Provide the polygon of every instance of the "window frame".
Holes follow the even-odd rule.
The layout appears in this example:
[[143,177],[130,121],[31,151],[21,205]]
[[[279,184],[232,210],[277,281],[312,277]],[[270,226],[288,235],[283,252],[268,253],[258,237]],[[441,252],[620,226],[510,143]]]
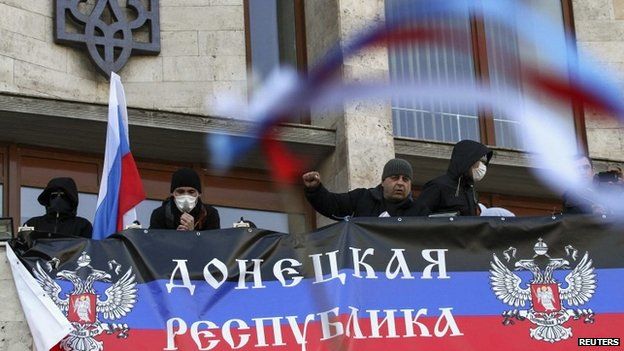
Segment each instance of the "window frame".
[[2,184],[2,217],[10,216],[8,211],[9,207],[8,208],[9,196],[9,190],[7,186],[8,172],[8,151],[5,145],[0,144],[0,184]]
[[[484,19],[473,14],[471,17],[471,26],[472,48],[476,79],[487,85],[489,82],[489,68],[485,24]],[[573,99],[570,103],[572,110],[572,116],[574,120],[575,135],[579,151],[588,151],[583,104]],[[496,140],[494,118],[491,108],[479,108],[479,124],[480,128],[481,142],[487,145],[496,146]],[[570,36],[572,40],[572,51],[577,52],[576,38],[573,14],[572,0],[560,0],[564,29]]]
[[[316,229],[316,214],[307,204],[302,190],[298,186],[294,195],[298,202],[287,204],[282,192],[283,188],[272,180],[269,172],[255,169],[240,168],[232,169],[224,174],[209,169],[205,163],[177,163],[155,159],[137,158],[136,163],[144,185],[146,199],[160,201],[168,198],[172,173],[180,167],[189,167],[196,170],[201,179],[203,197],[209,205],[264,211],[281,212],[289,215],[303,215],[305,230],[310,231]],[[14,217],[14,230],[16,234],[21,216],[21,187],[45,188],[51,177],[66,176],[67,170],[76,181],[79,192],[98,196],[103,164],[103,155],[30,145],[8,144],[0,144],[0,180],[3,184],[3,217]],[[28,167],[28,165],[41,165],[43,171]],[[58,170],[54,164],[61,161],[64,165]]]
[[[306,24],[305,19],[304,0],[292,0],[294,3],[294,21],[296,49],[296,68],[302,75],[307,75],[308,71],[307,46]],[[243,0],[244,12],[244,24],[245,44],[246,56],[247,78],[247,92],[248,100],[250,100],[253,94],[253,89],[254,84],[252,76],[252,66],[253,68],[252,56],[250,22],[249,5],[249,0]],[[311,124],[311,116],[309,111],[303,111],[300,116],[299,124]]]
[[[470,14],[471,46],[475,80],[485,85],[489,84],[490,75],[489,71],[490,65],[488,61],[488,45],[486,37],[485,22],[483,18],[473,13]],[[480,140],[485,145],[502,148],[497,145],[493,112],[489,107],[478,106],[477,111]],[[574,132],[577,142],[577,147],[580,152],[586,152],[588,151],[584,109],[581,102],[572,100],[570,101],[574,123]],[[573,14],[572,0],[560,0],[562,13],[562,17],[565,31],[570,34],[572,41],[572,51],[577,52],[576,38]],[[436,142],[445,142],[438,140],[433,140]],[[401,136],[395,135],[395,137],[403,137]]]

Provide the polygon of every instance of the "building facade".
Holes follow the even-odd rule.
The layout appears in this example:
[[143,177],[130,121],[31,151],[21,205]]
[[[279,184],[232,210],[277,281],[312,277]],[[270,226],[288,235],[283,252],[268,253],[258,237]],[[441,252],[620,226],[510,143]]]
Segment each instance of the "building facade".
[[[327,223],[306,205],[300,185],[275,184],[261,153],[255,153],[238,162],[226,175],[215,171],[206,142],[211,135],[226,134],[243,137],[248,123],[218,115],[217,102],[229,94],[249,98],[275,65],[287,63],[304,72],[336,43],[347,39],[371,23],[379,23],[392,14],[392,0],[272,0],[268,1],[246,0],[160,0],[160,54],[131,57],[120,72],[128,100],[131,147],[149,199],[138,210],[144,224],[151,210],[167,197],[171,173],[179,166],[193,167],[201,174],[204,200],[220,208],[223,228],[242,215],[264,228],[300,233]],[[79,214],[92,220],[101,177],[107,113],[108,81],[97,70],[84,49],[54,43],[54,2],[37,0],[0,0],[0,131],[0,217],[13,217],[16,224],[43,212],[35,198],[52,176],[72,176],[81,192]],[[328,189],[339,191],[378,184],[384,162],[395,156],[408,159],[415,167],[415,194],[427,180],[445,171],[454,140],[464,137],[479,139],[496,150],[486,179],[480,186],[481,200],[485,205],[506,207],[519,215],[546,215],[560,211],[559,195],[546,188],[531,174],[530,157],[507,131],[510,122],[493,111],[448,107],[433,108],[411,101],[368,101],[348,103],[339,111],[312,110],[298,117],[297,122],[279,126],[279,139],[320,171]],[[624,0],[552,0],[547,8],[564,29],[574,31],[578,51],[590,53],[603,65],[620,75],[624,64]],[[624,162],[624,127],[613,119],[594,111],[569,104],[570,128],[582,148],[587,148],[598,171]],[[0,263],[0,302],[0,350],[31,350],[32,344],[2,248]],[[418,63],[418,55],[404,56],[400,53],[379,48],[345,60],[342,70],[343,79],[393,79]],[[496,47],[495,28],[489,28],[486,20],[466,16],[473,52],[462,72],[494,81],[497,63],[486,50]],[[435,55],[439,68],[450,67],[451,53]],[[88,12],[97,1],[87,0],[81,9]],[[624,76],[617,77],[624,87]],[[426,124],[437,120],[437,127]]]

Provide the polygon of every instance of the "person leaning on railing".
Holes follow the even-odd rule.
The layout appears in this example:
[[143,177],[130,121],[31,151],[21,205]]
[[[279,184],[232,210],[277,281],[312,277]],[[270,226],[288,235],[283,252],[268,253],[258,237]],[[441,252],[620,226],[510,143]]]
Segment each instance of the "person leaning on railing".
[[419,201],[412,198],[411,184],[413,173],[412,166],[405,160],[396,158],[389,161],[385,164],[382,174],[381,183],[377,187],[368,189],[362,188],[352,190],[346,193],[333,193],[327,190],[321,182],[320,173],[316,171],[307,172],[302,176],[305,189],[305,196],[315,210],[324,216],[333,219],[342,219],[346,217],[367,217],[414,216],[426,216],[430,211]]
[[92,238],[92,225],[87,219],[77,216],[77,211],[79,200],[77,187],[75,182],[72,178],[66,177],[52,178],[48,183],[46,187],[38,197],[38,202],[45,207],[46,211],[44,215],[32,218],[24,223],[24,227],[31,227],[40,232],[46,232],[54,234],[77,236],[88,238]]
[[462,140],[454,146],[446,174],[440,176],[426,183],[418,199],[422,201],[433,213],[446,213],[453,215],[475,216],[479,215],[478,198],[474,183],[481,181],[485,176],[489,162],[493,154],[491,150],[481,143],[470,140]]
[[562,214],[594,214],[603,215],[612,213],[612,208],[606,203],[602,203],[598,200],[600,192],[606,192],[613,196],[619,194],[623,202],[624,200],[624,182],[622,179],[622,170],[618,167],[594,175],[594,170],[592,161],[586,154],[577,154],[573,159],[576,170],[583,184],[577,189],[571,189],[566,191],[562,196],[563,206]]
[[171,196],[164,201],[161,206],[153,211],[150,220],[150,229],[176,229],[182,231],[199,230],[220,229],[220,220],[218,212],[214,207],[203,203],[200,197],[201,193],[201,184],[200,179],[196,172],[189,168],[180,168],[173,174],[170,188]]

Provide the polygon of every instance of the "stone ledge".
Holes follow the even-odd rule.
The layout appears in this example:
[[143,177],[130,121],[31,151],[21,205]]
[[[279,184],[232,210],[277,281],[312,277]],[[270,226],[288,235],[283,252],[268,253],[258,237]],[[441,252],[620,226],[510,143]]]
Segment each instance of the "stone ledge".
[[[534,155],[520,151],[490,147],[495,151],[488,170],[488,175],[478,186],[479,191],[551,199],[559,198],[560,194],[552,191],[540,181],[534,173],[535,168],[531,166]],[[427,181],[445,173],[451,156],[453,144],[431,141],[425,141],[395,137],[394,141],[396,156],[408,159],[414,167],[414,185],[424,185]],[[595,168],[597,172],[606,170],[609,165],[622,165],[617,161],[599,158],[593,158]]]
[[[397,154],[401,154],[424,157],[428,157],[440,159],[449,160],[453,147],[454,143],[448,143],[432,141],[424,141],[405,138],[395,137],[395,149]],[[489,147],[494,150],[494,154],[490,164],[519,167],[529,167],[531,161],[532,155],[522,151],[493,147]]]
[[[5,94],[0,94],[0,128],[6,132],[0,135],[0,140],[17,143],[97,153],[103,153],[108,107],[104,105],[32,97],[20,95]],[[169,160],[181,162],[196,162],[209,159],[206,140],[209,135],[222,134],[245,138],[254,124],[246,121],[145,109],[128,108],[132,151],[135,157]],[[314,162],[323,158],[336,147],[336,130],[297,124],[285,124],[275,128],[278,139]],[[236,166],[265,169],[262,158],[252,154],[244,163]],[[55,133],[50,131],[50,125],[63,132]]]

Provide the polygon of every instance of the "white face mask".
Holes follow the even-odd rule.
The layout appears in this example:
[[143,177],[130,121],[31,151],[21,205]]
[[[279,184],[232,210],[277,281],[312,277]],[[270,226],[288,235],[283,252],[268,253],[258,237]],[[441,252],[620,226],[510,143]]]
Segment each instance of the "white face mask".
[[181,212],[187,213],[193,210],[197,203],[197,198],[196,196],[188,195],[177,195],[179,196],[175,196],[175,201],[176,205]]
[[483,179],[485,176],[487,169],[486,165],[483,162],[479,161],[479,164],[477,168],[473,168],[472,171],[472,176],[474,181],[477,182]]

